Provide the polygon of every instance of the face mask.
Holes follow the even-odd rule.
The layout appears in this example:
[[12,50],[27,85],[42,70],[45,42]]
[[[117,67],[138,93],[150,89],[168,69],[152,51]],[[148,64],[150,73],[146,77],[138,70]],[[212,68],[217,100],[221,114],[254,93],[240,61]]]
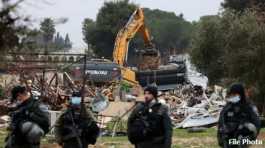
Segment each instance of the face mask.
[[22,102],[19,98],[15,98],[17,99],[13,102],[15,105],[19,105],[22,104],[23,100]]
[[71,97],[71,104],[76,105],[80,105],[81,103],[81,97]]
[[240,96],[232,96],[234,97],[229,97],[227,100],[227,101],[232,103],[236,103],[240,101]]

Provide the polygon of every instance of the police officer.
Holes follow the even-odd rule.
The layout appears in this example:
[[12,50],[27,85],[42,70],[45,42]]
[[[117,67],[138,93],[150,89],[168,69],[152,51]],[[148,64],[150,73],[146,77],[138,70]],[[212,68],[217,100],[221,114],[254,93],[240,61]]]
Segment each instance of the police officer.
[[139,103],[133,111],[128,119],[128,137],[130,141],[130,142],[134,144],[136,148],[171,148],[172,130],[171,120],[168,113],[168,107],[158,102],[157,95],[158,94],[157,89],[155,86],[149,86],[144,90],[145,102],[143,103]]
[[91,112],[85,108],[85,105],[81,103],[81,93],[75,91],[70,99],[70,104],[66,110],[62,113],[56,122],[55,127],[55,136],[58,144],[62,146],[64,148],[87,148],[89,144],[95,144],[97,138],[99,134],[99,129],[93,116]]
[[228,93],[227,102],[226,106],[223,109],[220,114],[220,116],[218,128],[218,141],[220,146],[225,148],[242,147],[247,147],[247,141],[255,140],[258,135],[260,128],[260,121],[259,119],[257,110],[255,106],[248,102],[247,102],[244,88],[242,84],[236,84],[232,85]]
[[11,119],[10,132],[7,138],[6,137],[6,142],[5,147],[8,148],[38,148],[40,147],[40,143],[41,137],[45,135],[49,130],[49,123],[48,112],[43,110],[44,109],[40,107],[40,105],[39,101],[33,98],[27,90],[27,88],[23,86],[17,86],[12,89],[11,94],[12,92],[12,97],[11,102],[15,104],[15,105],[12,109],[11,115]]

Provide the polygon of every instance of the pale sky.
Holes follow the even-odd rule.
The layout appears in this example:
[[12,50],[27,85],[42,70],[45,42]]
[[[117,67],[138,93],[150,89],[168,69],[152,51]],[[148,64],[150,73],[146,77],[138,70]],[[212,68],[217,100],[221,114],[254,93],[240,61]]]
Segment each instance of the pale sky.
[[[68,22],[64,24],[57,25],[56,30],[62,34],[69,33],[71,41],[73,42],[73,47],[78,48],[86,47],[83,41],[82,28],[82,21],[86,18],[92,18],[94,21],[100,7],[103,5],[104,1],[110,1],[108,0],[38,0],[38,3],[33,0],[33,2],[28,2],[22,6],[25,15],[30,15],[33,20],[35,20],[34,26],[38,26],[39,22],[45,17],[50,17],[55,18],[66,17],[68,18]],[[140,7],[147,7],[153,9],[159,9],[167,11],[174,12],[177,14],[184,13],[184,18],[190,21],[199,20],[200,17],[206,15],[212,15],[217,14],[221,7],[220,4],[223,0],[130,0],[130,1],[140,5]],[[39,2],[40,1],[46,1],[44,2]]]

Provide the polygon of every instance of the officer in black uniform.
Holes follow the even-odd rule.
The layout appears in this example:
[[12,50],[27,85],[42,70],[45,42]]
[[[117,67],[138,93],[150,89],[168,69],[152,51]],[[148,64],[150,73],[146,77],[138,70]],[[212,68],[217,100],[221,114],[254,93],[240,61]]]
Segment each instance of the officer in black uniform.
[[12,97],[11,102],[15,104],[15,107],[12,108],[11,117],[11,124],[9,128],[10,132],[6,140],[5,148],[38,148],[40,147],[40,143],[41,137],[43,137],[49,130],[49,123],[48,112],[41,107],[39,101],[33,98],[27,90],[27,88],[23,86],[17,86],[12,89],[11,94],[12,92]]
[[232,85],[228,93],[227,102],[226,106],[223,109],[220,114],[219,124],[218,127],[218,135],[217,133],[218,141],[220,146],[226,148],[246,147],[248,146],[247,141],[255,140],[259,133],[260,127],[260,121],[258,115],[257,108],[252,104],[248,102],[247,102],[244,88],[242,84],[236,84]]
[[85,105],[81,103],[81,93],[79,92],[74,92],[71,98],[70,99],[70,104],[66,110],[62,113],[56,122],[55,127],[55,136],[58,143],[60,145],[64,148],[87,148],[89,144],[95,144],[98,136],[99,134],[99,128],[96,123],[96,121],[92,113],[89,109],[86,109]]
[[136,148],[169,148],[171,147],[172,137],[172,127],[171,120],[168,113],[168,107],[158,102],[157,95],[158,94],[157,89],[155,86],[148,86],[144,91],[145,98],[145,102],[143,103],[139,103],[136,107],[132,112],[128,120],[128,137],[130,141],[130,142],[134,144]]

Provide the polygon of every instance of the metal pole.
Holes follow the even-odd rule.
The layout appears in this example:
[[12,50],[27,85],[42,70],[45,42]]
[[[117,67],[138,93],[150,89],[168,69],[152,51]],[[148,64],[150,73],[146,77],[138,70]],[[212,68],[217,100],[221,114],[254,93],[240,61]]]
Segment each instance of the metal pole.
[[44,88],[45,80],[45,69],[43,69],[43,72],[41,80],[41,99],[43,99]]
[[84,58],[83,73],[83,79],[82,94],[82,98],[81,102],[83,105],[84,102],[85,92],[86,78],[87,80],[86,70],[87,60],[87,56],[85,53]]

